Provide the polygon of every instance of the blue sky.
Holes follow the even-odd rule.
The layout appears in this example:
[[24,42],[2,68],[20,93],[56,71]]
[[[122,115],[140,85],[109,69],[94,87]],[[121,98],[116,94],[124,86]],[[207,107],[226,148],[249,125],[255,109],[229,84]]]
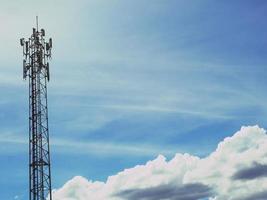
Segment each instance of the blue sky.
[[0,175],[1,199],[13,199],[17,194],[22,199],[27,199],[28,170],[27,165],[28,158],[27,139],[28,97],[27,82],[22,80],[22,51],[19,45],[19,38],[29,36],[35,23],[35,15],[39,14],[40,26],[46,29],[47,36],[53,38],[53,58],[51,62],[51,80],[49,84],[49,113],[52,159],[53,188],[59,187],[75,175],[81,175],[93,180],[105,180],[108,176],[129,167],[146,162],[161,153],[170,158],[177,152],[186,152],[196,155],[205,156],[215,149],[218,142],[237,131],[242,125],[259,125],[266,128],[267,117],[266,90],[267,81],[266,76],[267,31],[266,20],[267,2],[260,0],[214,1],[210,0],[194,1],[183,0],[127,1],[120,0],[104,1],[70,1],[0,1],[0,21],[1,25],[0,38],[0,72],[0,111],[0,160],[1,166]]

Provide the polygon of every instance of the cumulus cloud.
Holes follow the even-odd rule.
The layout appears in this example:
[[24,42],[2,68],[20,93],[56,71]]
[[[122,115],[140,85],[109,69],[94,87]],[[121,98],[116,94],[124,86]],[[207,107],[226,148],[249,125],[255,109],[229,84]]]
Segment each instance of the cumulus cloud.
[[264,192],[255,193],[247,197],[240,199],[238,200],[266,200],[267,198],[267,191],[262,191]]
[[267,177],[267,165],[263,165],[256,162],[251,167],[242,169],[241,170],[236,172],[233,176],[233,179],[236,180],[249,180],[263,177]]
[[209,187],[199,183],[194,183],[190,184],[186,184],[179,186],[174,185],[176,184],[161,185],[156,187],[140,189],[132,189],[123,191],[117,194],[116,196],[127,200],[139,200],[143,199],[148,200],[162,199],[177,200],[193,200],[205,198],[212,196],[212,189]]
[[198,200],[202,199],[219,200],[245,200],[255,200],[266,199],[267,181],[266,175],[267,157],[267,136],[265,130],[254,125],[249,127],[243,127],[231,137],[226,138],[218,144],[217,149],[205,158],[201,158],[187,154],[176,154],[174,158],[168,162],[164,156],[160,155],[154,160],[149,161],[144,165],[139,165],[121,172],[113,176],[108,177],[107,182],[92,182],[83,177],[75,177],[69,181],[61,188],[53,191],[54,200],[86,200],[90,199],[107,200],[133,200],[173,200],[177,199],[182,200]]

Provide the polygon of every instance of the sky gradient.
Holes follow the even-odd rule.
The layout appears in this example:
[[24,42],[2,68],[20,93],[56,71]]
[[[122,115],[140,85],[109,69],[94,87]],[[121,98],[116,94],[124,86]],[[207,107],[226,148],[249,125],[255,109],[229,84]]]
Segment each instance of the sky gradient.
[[0,176],[1,199],[27,199],[28,191],[28,96],[27,81],[22,81],[22,50],[19,44],[19,38],[30,36],[35,23],[35,16],[39,15],[39,27],[46,29],[46,35],[53,38],[52,59],[50,63],[51,80],[48,86],[48,97],[52,160],[53,188],[58,188],[74,176],[80,175],[92,180],[104,181],[109,176],[122,170],[153,159],[162,153],[168,160],[178,153],[188,153],[203,157],[214,151],[218,143],[224,138],[233,134],[244,125],[257,125],[267,128],[266,78],[267,28],[266,24],[267,2],[263,0],[214,1],[210,0],[194,1],[182,0],[128,1],[118,0],[106,1],[102,0],[58,1],[6,1],[0,0],[0,22],[1,26],[0,37],[0,93],[0,161],[1,165]]

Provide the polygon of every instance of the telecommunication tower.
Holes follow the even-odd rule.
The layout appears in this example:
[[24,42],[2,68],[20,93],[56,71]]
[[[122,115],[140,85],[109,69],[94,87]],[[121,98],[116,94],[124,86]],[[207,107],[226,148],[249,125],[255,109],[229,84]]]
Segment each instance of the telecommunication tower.
[[49,139],[48,118],[47,99],[47,83],[50,78],[48,61],[51,57],[52,41],[51,37],[46,43],[45,36],[45,29],[38,30],[38,16],[36,19],[37,24],[36,28],[33,28],[33,32],[29,39],[20,38],[20,43],[23,48],[23,79],[29,78],[29,200],[46,200],[46,198],[52,200],[51,187],[51,178],[50,160]]

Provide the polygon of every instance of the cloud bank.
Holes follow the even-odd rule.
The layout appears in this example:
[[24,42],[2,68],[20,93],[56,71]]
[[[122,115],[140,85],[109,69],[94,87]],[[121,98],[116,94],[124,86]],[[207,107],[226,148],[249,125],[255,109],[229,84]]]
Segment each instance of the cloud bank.
[[144,165],[139,165],[121,172],[113,176],[108,177],[107,182],[92,182],[83,177],[77,176],[70,180],[62,187],[53,191],[54,200],[86,200],[90,199],[105,200],[189,200],[202,200],[206,199],[213,200],[245,200],[261,200],[267,198],[267,136],[265,130],[256,126],[250,126],[248,127],[243,127],[231,137],[226,138],[218,144],[217,149],[205,158],[201,158],[187,154],[181,154],[177,153],[173,159],[167,161],[165,157],[160,155],[154,160],[148,162]]

